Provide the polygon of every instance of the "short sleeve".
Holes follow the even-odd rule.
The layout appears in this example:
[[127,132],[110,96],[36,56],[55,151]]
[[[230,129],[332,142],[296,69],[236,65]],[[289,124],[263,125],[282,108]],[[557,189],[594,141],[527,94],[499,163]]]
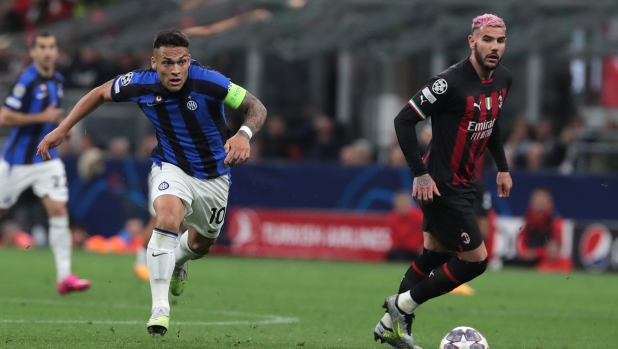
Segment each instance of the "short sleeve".
[[4,102],[4,106],[14,111],[20,111],[22,108],[24,100],[26,96],[27,91],[27,87],[23,80],[21,79],[12,86],[10,94],[6,98]]
[[111,96],[114,102],[122,102],[131,101],[134,96],[134,86],[130,86],[135,83],[135,72],[130,72],[125,74],[117,76],[114,80],[111,89]]
[[427,84],[410,99],[408,103],[420,118],[423,120],[433,115],[449,101],[452,95],[453,88],[452,83],[444,76],[438,75],[430,80]]

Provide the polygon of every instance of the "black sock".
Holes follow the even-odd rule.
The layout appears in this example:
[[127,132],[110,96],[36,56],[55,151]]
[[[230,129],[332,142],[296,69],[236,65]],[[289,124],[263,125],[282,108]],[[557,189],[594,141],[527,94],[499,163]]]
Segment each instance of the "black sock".
[[443,253],[431,251],[424,248],[422,253],[411,265],[405,274],[401,281],[398,293],[403,293],[410,290],[428,276],[431,271],[432,270],[441,265],[448,262],[452,257],[452,253]]
[[410,290],[410,294],[413,300],[419,305],[430,299],[437,297],[449,292],[462,284],[471,280],[482,274],[486,270],[487,264],[487,259],[481,262],[468,262],[460,260],[458,257],[454,257],[447,263],[434,269],[427,278],[422,281]]

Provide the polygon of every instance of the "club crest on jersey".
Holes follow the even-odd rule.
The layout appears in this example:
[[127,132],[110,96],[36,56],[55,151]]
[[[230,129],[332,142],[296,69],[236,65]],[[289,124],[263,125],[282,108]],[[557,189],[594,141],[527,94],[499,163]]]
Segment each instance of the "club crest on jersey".
[[121,78],[121,81],[123,86],[127,86],[131,81],[133,76],[133,72],[130,72],[126,74]]
[[159,190],[165,190],[169,188],[169,184],[168,183],[164,181],[165,182],[161,182],[158,187]]
[[198,108],[198,104],[197,102],[193,100],[189,100],[186,105],[188,110],[192,111],[196,111]]
[[465,233],[467,232],[462,232],[461,237],[461,238],[463,242],[463,243],[468,244],[469,244],[471,240],[469,234]]
[[434,93],[438,94],[442,94],[447,91],[448,86],[447,81],[441,78],[437,80],[436,80],[432,86],[432,89]]
[[56,88],[57,92],[58,99],[59,98],[63,98],[63,88],[61,84],[57,84]]
[[499,102],[498,106],[500,110],[502,108],[503,100],[502,94],[500,94],[498,98],[498,104]]

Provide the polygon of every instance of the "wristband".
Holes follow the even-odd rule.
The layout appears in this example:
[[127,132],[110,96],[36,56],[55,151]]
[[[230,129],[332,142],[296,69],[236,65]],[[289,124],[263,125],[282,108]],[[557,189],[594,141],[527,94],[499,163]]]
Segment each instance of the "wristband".
[[252,133],[251,129],[247,126],[244,126],[244,125],[240,127],[239,132],[242,131],[244,131],[249,137],[250,140],[252,137]]

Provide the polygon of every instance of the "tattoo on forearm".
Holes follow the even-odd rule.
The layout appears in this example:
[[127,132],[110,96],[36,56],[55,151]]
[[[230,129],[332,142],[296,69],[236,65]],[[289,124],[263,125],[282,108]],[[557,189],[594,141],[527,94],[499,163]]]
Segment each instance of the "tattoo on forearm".
[[430,186],[431,182],[431,180],[428,174],[426,174],[417,178],[417,185],[422,188],[427,188]]
[[244,125],[250,128],[253,134],[254,134],[260,130],[264,123],[267,113],[266,109],[263,105],[258,99],[248,92],[247,93],[241,104],[238,109],[240,111],[246,114],[246,119],[243,125]]

